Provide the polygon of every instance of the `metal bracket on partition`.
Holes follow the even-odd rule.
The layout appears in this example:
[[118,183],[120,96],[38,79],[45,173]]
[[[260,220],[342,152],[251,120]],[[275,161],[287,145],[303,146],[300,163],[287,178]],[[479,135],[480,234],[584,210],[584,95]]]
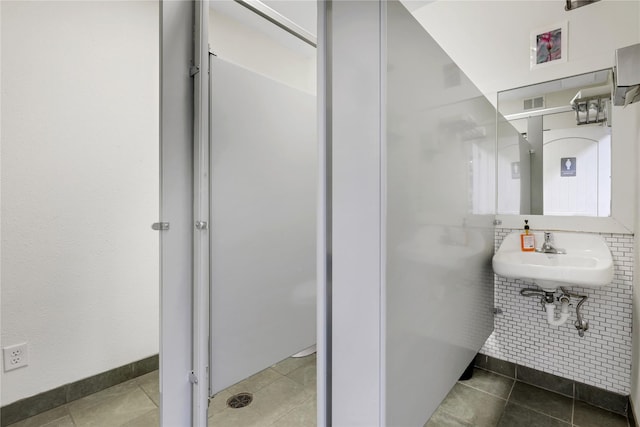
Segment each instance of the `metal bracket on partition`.
[[195,227],[199,230],[207,230],[208,228],[208,223],[205,221],[198,221],[195,223]]
[[498,219],[494,219],[493,221],[493,225],[496,226],[501,225],[502,223],[502,221]]
[[189,379],[190,383],[194,384],[198,384],[198,379],[193,370],[189,374]]
[[198,65],[194,65],[189,67],[189,74],[191,78],[200,72],[200,68]]
[[152,224],[152,229],[156,231],[160,231],[169,230],[170,226],[170,223],[168,222],[158,222]]

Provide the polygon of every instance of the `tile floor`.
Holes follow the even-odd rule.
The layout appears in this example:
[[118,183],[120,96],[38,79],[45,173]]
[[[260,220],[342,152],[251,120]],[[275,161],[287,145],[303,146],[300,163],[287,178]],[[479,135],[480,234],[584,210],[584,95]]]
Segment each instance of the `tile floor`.
[[[629,427],[625,417],[586,404],[476,367],[472,379],[457,383],[424,427]],[[209,409],[209,427],[316,427],[316,354],[302,358],[289,358],[221,392],[212,399]],[[159,425],[158,406],[158,373],[156,371],[15,424],[9,427],[83,427],[87,426],[110,427],[155,427]],[[227,408],[226,400],[239,391],[253,393],[253,403],[241,409]]]
[[[301,358],[289,358],[217,394],[211,401],[209,407],[209,427],[247,427],[251,426],[276,427],[303,427],[316,425],[316,360],[314,354]],[[14,424],[8,427],[159,427],[159,385],[158,370],[145,375],[85,397],[65,405]],[[226,399],[238,392],[248,392],[253,394],[253,402],[245,408],[235,409],[226,407]]]
[[424,427],[573,427],[629,427],[626,417],[589,405],[580,401],[487,371],[476,368],[471,379],[457,383]]

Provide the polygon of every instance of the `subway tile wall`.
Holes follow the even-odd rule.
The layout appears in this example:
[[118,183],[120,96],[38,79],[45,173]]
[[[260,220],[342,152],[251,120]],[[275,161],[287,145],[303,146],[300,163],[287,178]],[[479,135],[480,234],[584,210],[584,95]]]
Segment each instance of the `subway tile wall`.
[[[520,296],[521,288],[534,287],[529,283],[495,276],[495,306],[503,311],[494,318],[494,331],[479,352],[484,354],[622,394],[629,394],[631,370],[633,247],[633,236],[621,234],[599,234],[604,238],[612,252],[615,270],[612,284],[599,289],[588,289],[577,287],[568,287],[571,293],[580,293],[589,297],[580,310],[590,325],[582,339],[573,325],[576,319],[575,307],[580,300],[572,298],[571,316],[563,326],[552,326],[547,323],[546,316],[538,298]],[[497,248],[508,233],[520,230],[506,229],[496,229],[495,244]]]

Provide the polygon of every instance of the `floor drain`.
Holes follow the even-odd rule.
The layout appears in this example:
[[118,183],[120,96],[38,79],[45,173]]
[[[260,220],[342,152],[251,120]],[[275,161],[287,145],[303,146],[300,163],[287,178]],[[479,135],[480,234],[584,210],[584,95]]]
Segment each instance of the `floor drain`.
[[253,398],[252,394],[244,392],[234,395],[227,400],[227,406],[231,408],[242,408],[248,406],[252,402]]

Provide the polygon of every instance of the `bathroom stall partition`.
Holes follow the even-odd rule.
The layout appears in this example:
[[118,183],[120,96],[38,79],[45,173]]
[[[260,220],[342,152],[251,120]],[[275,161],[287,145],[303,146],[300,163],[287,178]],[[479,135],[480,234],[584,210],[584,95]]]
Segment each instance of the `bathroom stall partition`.
[[399,2],[388,2],[386,19],[386,175],[386,344],[386,426],[423,425],[493,330],[493,272],[490,264],[494,240],[493,217],[495,205],[495,128],[496,112],[492,105]]
[[332,53],[331,64],[326,70],[330,84],[331,144],[332,208],[332,347],[332,421],[335,426],[421,426],[429,419],[493,330],[493,276],[491,262],[494,246],[496,110],[401,3],[395,1],[357,2],[332,2],[327,49]]
[[210,378],[212,395],[314,344],[316,337],[316,238],[317,174],[316,97],[211,55],[210,60],[210,163],[211,225]]

